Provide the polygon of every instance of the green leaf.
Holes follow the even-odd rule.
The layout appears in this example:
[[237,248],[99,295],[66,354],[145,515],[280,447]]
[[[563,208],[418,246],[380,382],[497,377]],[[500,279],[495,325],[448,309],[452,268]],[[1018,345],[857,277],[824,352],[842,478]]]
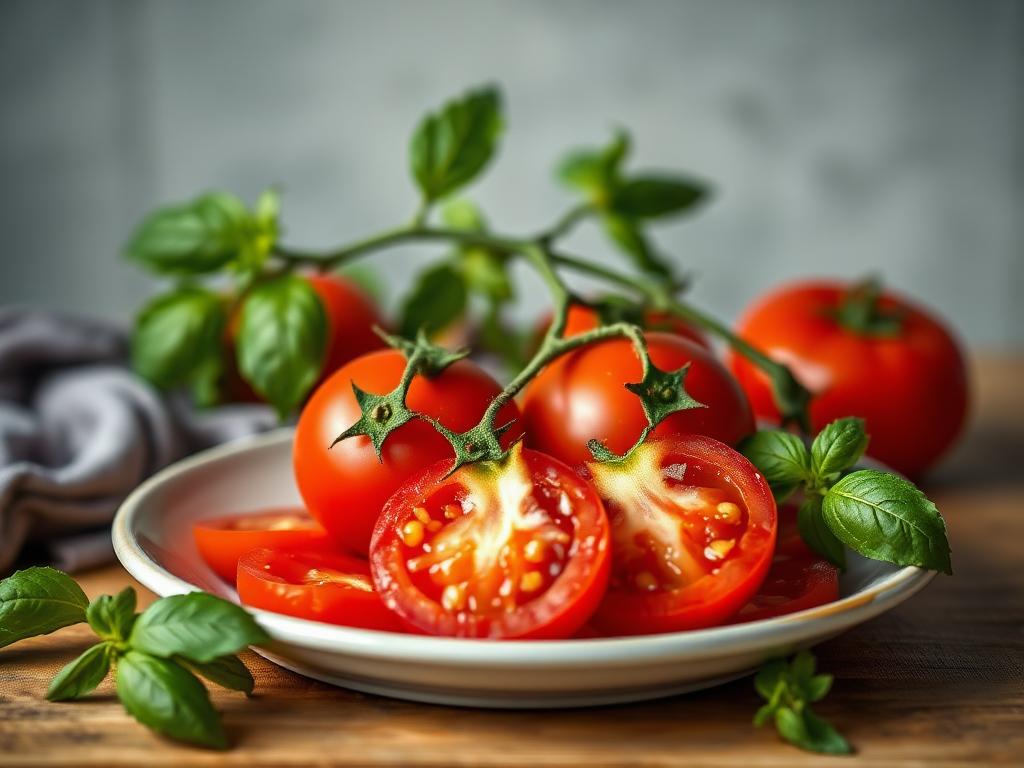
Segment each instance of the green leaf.
[[192,670],[208,680],[224,688],[244,692],[247,696],[254,691],[254,681],[252,675],[244,664],[237,656],[229,655],[206,662],[185,662]]
[[860,470],[841,479],[827,491],[822,502],[825,522],[839,540],[866,557],[902,565],[915,565],[951,574],[950,550],[944,523],[934,504],[915,486],[903,478],[876,470]]
[[241,310],[237,349],[239,370],[256,391],[271,403],[282,417],[293,411],[303,400],[320,375],[327,343],[327,318],[322,303],[312,286],[298,275],[286,274],[257,284],[244,299]]
[[776,727],[785,740],[807,751],[825,754],[849,754],[852,750],[847,741],[828,723],[806,708],[799,712],[784,706],[775,712]]
[[86,612],[86,618],[90,626],[97,635],[105,640],[123,641],[129,636],[135,619],[136,599],[135,590],[131,587],[127,587],[115,596],[106,595],[101,596],[88,605]]
[[646,219],[655,218],[679,214],[692,208],[707,197],[707,188],[694,180],[679,177],[653,176],[643,176],[633,178],[620,184],[615,190],[611,206],[615,211],[625,216]]
[[456,198],[448,201],[442,206],[441,213],[442,222],[450,229],[469,232],[483,232],[486,228],[486,221],[483,213],[477,205],[467,198]]
[[206,663],[223,656],[234,654],[250,645],[267,642],[269,638],[251,615],[239,606],[207,593],[196,592],[159,599],[144,611],[136,620],[129,639],[132,648],[152,655],[166,658],[180,656],[192,662]]
[[803,502],[799,507],[797,521],[801,537],[807,546],[815,552],[823,557],[838,568],[845,569],[846,565],[845,551],[842,543],[829,528],[824,519],[822,509],[822,500],[820,496],[814,495]]
[[113,655],[111,645],[105,641],[91,647],[63,668],[52,680],[47,691],[46,698],[51,701],[61,701],[80,698],[92,692],[105,678],[109,671]]
[[182,276],[206,274],[220,270],[237,256],[252,225],[252,218],[241,200],[227,193],[213,192],[188,203],[160,208],[151,214],[143,221],[126,247],[126,256],[159,274]]
[[430,267],[420,274],[417,281],[402,303],[400,331],[403,336],[414,338],[421,330],[429,335],[435,333],[461,317],[466,308],[468,294],[464,278],[452,263],[443,262]]
[[787,671],[787,665],[783,659],[771,659],[762,666],[755,677],[755,688],[762,697],[769,702],[777,696],[779,686],[784,684]]
[[76,582],[69,575],[49,567],[33,567],[18,571],[0,582],[0,648],[20,640],[39,635],[48,634],[60,628],[85,621],[88,599]]
[[199,376],[213,376],[218,379],[222,371],[222,340],[227,317],[221,297],[210,291],[196,287],[184,287],[159,297],[147,304],[138,316],[132,340],[132,360],[135,371],[158,387],[169,388],[191,383]]
[[142,724],[160,733],[181,741],[219,749],[228,748],[227,739],[218,714],[211,704],[208,693],[196,676],[172,660],[154,657],[132,649],[120,659],[117,666],[117,693],[126,710]]
[[806,684],[804,690],[805,697],[808,702],[815,702],[824,698],[831,689],[833,679],[833,675],[814,675]]
[[799,437],[791,433],[778,430],[767,430],[758,432],[744,440],[740,446],[740,451],[755,465],[765,478],[772,490],[777,502],[782,503],[799,487],[810,479],[810,457],[806,447]]
[[556,169],[556,176],[566,186],[582,191],[592,203],[600,207],[607,207],[612,197],[621,172],[621,166],[630,149],[630,136],[620,128],[615,134],[611,142],[601,149],[578,149],[567,154],[559,163]]
[[432,202],[472,181],[483,169],[494,155],[502,128],[500,96],[496,88],[486,87],[468,93],[461,98],[445,104],[440,112],[427,115],[420,123],[413,136],[410,147],[410,160],[412,172],[426,201]]
[[815,438],[811,446],[812,468],[815,476],[827,482],[856,465],[868,445],[868,436],[865,431],[863,418],[842,418],[829,423]]
[[650,244],[636,220],[620,214],[607,214],[601,218],[605,229],[611,239],[623,252],[627,254],[638,268],[645,272],[663,277],[671,276],[671,270],[667,263],[658,255]]

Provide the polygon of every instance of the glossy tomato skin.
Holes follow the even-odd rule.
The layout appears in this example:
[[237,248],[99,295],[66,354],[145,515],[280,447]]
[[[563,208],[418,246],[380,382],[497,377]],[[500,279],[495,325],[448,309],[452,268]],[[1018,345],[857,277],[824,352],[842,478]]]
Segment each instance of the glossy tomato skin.
[[[332,442],[361,416],[352,388],[353,384],[369,393],[385,395],[398,385],[407,361],[399,351],[388,349],[363,355],[340,369],[316,390],[299,416],[292,453],[296,482],[308,510],[343,548],[366,557],[375,521],[387,499],[409,478],[435,462],[455,456],[451,446],[430,424],[414,418],[388,435],[379,461],[368,436],[355,436],[331,446]],[[501,387],[473,361],[459,360],[434,377],[416,376],[411,383],[406,404],[413,410],[433,418],[452,431],[465,431],[476,424]],[[522,434],[518,408],[512,401],[498,413],[497,424],[515,423],[503,437],[506,446]]]
[[[375,583],[384,601],[415,631],[438,635],[499,639],[561,639],[571,637],[584,626],[604,595],[609,575],[609,528],[601,502],[590,485],[567,466],[547,455],[524,449],[521,454],[533,498],[544,498],[547,510],[566,530],[563,557],[544,577],[544,585],[523,595],[522,580],[550,567],[548,562],[524,553],[532,543],[505,556],[511,561],[491,571],[466,575],[466,585],[497,584],[507,579],[515,600],[524,600],[512,610],[488,613],[471,604],[465,611],[444,605],[444,592],[410,570],[419,549],[409,549],[406,526],[417,524],[417,512],[435,514],[438,504],[447,509],[472,503],[484,514],[495,511],[486,502],[488,496],[515,485],[479,465],[467,467],[448,477],[451,461],[440,461],[401,488],[391,497],[377,523],[370,556]],[[469,536],[447,540],[446,546],[465,544]],[[487,487],[483,493],[465,492],[479,483]],[[504,583],[490,594],[508,595]],[[442,571],[455,572],[460,565],[442,565]],[[469,527],[487,525],[478,518]],[[465,472],[478,473],[468,481]],[[435,539],[433,552],[440,552]],[[456,516],[454,525],[464,522]]]
[[[864,418],[870,438],[868,454],[907,475],[916,478],[936,462],[960,434],[966,418],[968,402],[968,382],[964,357],[949,331],[925,310],[900,297],[884,293],[879,307],[901,313],[902,327],[894,336],[866,335],[847,329],[834,316],[850,286],[836,282],[805,282],[787,285],[761,298],[744,314],[737,331],[741,337],[791,368],[795,376],[814,393],[811,409],[812,426],[816,432],[838,417],[856,416]],[[733,353],[730,364],[760,418],[777,422],[778,414],[767,378],[745,359]]]
[[820,606],[839,599],[838,569],[813,552],[802,540],[797,525],[797,508],[791,505],[779,509],[779,531],[775,554],[767,575],[759,590],[751,599],[732,619],[732,623],[737,623],[772,618]]
[[297,547],[311,549],[326,547],[329,541],[326,533],[302,508],[281,508],[201,520],[193,526],[194,541],[202,558],[222,579],[233,584],[235,580],[238,560],[249,551],[259,548]]
[[[765,480],[745,457],[721,442],[696,434],[645,442],[622,466],[589,464],[586,469],[604,503],[612,526],[613,567],[609,589],[590,623],[600,633],[613,636],[662,633],[710,627],[725,623],[758,591],[771,565],[777,534],[777,513],[774,499]],[[653,549],[650,544],[679,522],[680,537],[669,542],[672,548]],[[702,512],[693,500],[693,493],[707,493],[713,501]],[[665,564],[659,574],[648,565]],[[723,556],[713,550],[724,542]],[[660,560],[650,560],[648,552],[656,552]],[[674,583],[664,581],[665,575],[678,580]],[[641,560],[635,556],[646,548]]]
[[[625,385],[641,380],[641,365],[631,343],[624,339],[613,339],[584,347],[557,359],[529,384],[523,398],[523,416],[530,447],[550,454],[572,466],[579,466],[592,458],[587,446],[588,440],[595,439],[621,455],[635,443],[647,423],[640,401]],[[733,445],[754,430],[753,416],[743,391],[725,367],[705,349],[676,335],[658,332],[646,332],[651,361],[661,370],[675,370],[691,363],[685,382],[687,393],[708,407],[691,409],[671,415],[655,429],[654,438],[692,433],[704,434]]]
[[[710,351],[710,343],[702,331],[670,313],[649,310],[644,313],[644,326],[646,330],[670,333],[680,336]],[[572,304],[569,309],[563,335],[568,338],[598,328],[598,313],[592,308],[579,304]],[[535,344],[538,348],[544,335],[551,323],[551,315],[547,314],[538,324],[535,336]]]
[[335,552],[264,548],[250,551],[238,561],[237,589],[241,603],[251,607],[306,619],[360,628],[388,631],[402,631],[401,625],[393,614],[385,607],[373,586],[368,564],[363,560]]

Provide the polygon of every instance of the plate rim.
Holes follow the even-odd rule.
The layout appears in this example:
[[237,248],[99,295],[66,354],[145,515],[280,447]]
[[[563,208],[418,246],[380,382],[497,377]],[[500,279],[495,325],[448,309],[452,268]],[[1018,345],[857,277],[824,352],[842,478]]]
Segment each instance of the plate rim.
[[[779,617],[697,630],[625,637],[552,640],[488,640],[393,633],[330,624],[249,608],[274,641],[287,643],[312,651],[358,654],[371,659],[401,659],[410,663],[440,663],[472,666],[483,664],[490,666],[587,666],[595,663],[636,665],[638,659],[652,663],[668,659],[677,661],[761,650],[782,649],[819,637],[831,636],[888,611],[923,589],[937,573],[911,565],[898,569],[870,587],[831,603]],[[271,448],[291,441],[295,428],[283,427],[198,452],[161,469],[137,487],[119,507],[112,524],[112,540],[117,559],[134,578],[161,597],[202,589],[171,573],[148,554],[132,532],[132,525],[143,512],[147,498],[162,486],[191,471],[245,452]]]

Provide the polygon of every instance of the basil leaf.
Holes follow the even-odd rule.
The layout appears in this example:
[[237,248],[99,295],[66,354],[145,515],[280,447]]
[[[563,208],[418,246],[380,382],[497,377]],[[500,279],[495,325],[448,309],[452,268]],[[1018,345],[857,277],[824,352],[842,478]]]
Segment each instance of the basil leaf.
[[137,320],[132,340],[132,360],[135,371],[158,387],[168,388],[190,383],[200,373],[211,368],[218,379],[222,369],[222,337],[227,318],[221,298],[213,292],[197,287],[185,287],[152,300],[141,312]]
[[90,626],[97,635],[106,640],[123,641],[129,636],[135,619],[136,599],[136,593],[132,587],[127,587],[115,596],[104,595],[91,602],[86,610],[86,618]]
[[846,558],[843,544],[830,529],[824,519],[822,509],[822,501],[820,496],[816,495],[807,499],[799,506],[797,521],[800,534],[803,540],[808,547],[840,569],[846,569]]
[[782,707],[775,712],[776,726],[781,736],[789,742],[807,751],[826,754],[847,754],[852,751],[847,741],[829,724],[805,707],[800,712],[788,707]]
[[77,658],[65,666],[50,683],[46,696],[49,701],[61,701],[80,698],[92,692],[105,678],[110,669],[113,653],[109,643],[104,642],[95,645],[88,649]]
[[187,666],[206,679],[229,690],[243,691],[247,696],[254,691],[254,680],[248,669],[237,656],[231,655],[218,658],[208,662],[186,662]]
[[236,653],[252,644],[265,642],[269,639],[264,630],[257,625],[253,617],[239,606],[207,593],[196,592],[159,599],[144,611],[136,620],[128,642],[132,648],[152,655],[166,658],[180,656],[192,662],[209,662],[219,657]]
[[784,683],[787,672],[787,665],[783,659],[771,659],[764,664],[755,677],[755,689],[765,699],[770,701],[776,696],[779,686]]
[[86,620],[85,610],[89,601],[77,583],[67,575],[51,567],[33,567],[18,571],[0,582],[0,648],[20,640],[39,635],[48,634],[60,628],[81,622]]
[[326,313],[316,292],[307,281],[295,275],[285,274],[258,284],[249,292],[242,305],[237,348],[239,370],[256,391],[272,404],[282,418],[298,406],[319,377],[324,359],[328,333]]
[[117,693],[126,710],[142,724],[158,732],[179,740],[208,747],[223,749],[227,748],[227,739],[218,714],[211,704],[208,693],[200,681],[190,672],[172,660],[157,658],[133,649],[123,656],[117,663]]
[[421,121],[412,138],[410,149],[410,160],[412,172],[426,201],[431,202],[438,199],[473,180],[487,164],[494,154],[502,127],[500,96],[494,87],[486,87],[469,93],[460,99],[446,103],[439,113],[429,114]]
[[634,219],[620,214],[611,213],[602,217],[602,222],[606,232],[612,240],[622,251],[628,255],[636,266],[644,272],[665,277],[671,275],[671,270],[664,260],[657,254]]
[[824,698],[831,689],[833,679],[833,675],[816,675],[806,682],[804,689],[804,694],[808,702],[815,702]]
[[707,198],[707,188],[694,180],[679,177],[673,178],[661,176],[644,176],[633,178],[620,184],[615,190],[611,208],[619,213],[629,217],[649,219],[679,214],[691,208]]
[[159,208],[143,221],[126,247],[126,256],[159,274],[184,276],[212,273],[225,266],[237,256],[246,238],[247,230],[252,227],[252,219],[241,200],[231,194],[214,192],[187,203]]
[[404,300],[400,313],[401,320],[400,327],[401,335],[414,339],[421,330],[429,335],[442,329],[462,316],[466,308],[468,297],[466,285],[462,276],[452,263],[444,262],[430,267],[419,275],[416,283]]
[[772,490],[777,502],[782,503],[802,484],[810,478],[810,457],[802,440],[794,434],[777,430],[767,430],[755,433],[741,443],[740,450],[757,468],[762,474]]
[[865,431],[863,418],[842,418],[829,423],[815,438],[811,447],[811,467],[816,477],[827,480],[855,466],[862,456],[868,444],[868,437]]
[[917,487],[903,478],[876,470],[860,470],[841,479],[826,492],[823,501],[823,513],[825,522],[838,539],[864,556],[901,565],[914,565],[951,574],[950,550],[944,523],[935,506]]

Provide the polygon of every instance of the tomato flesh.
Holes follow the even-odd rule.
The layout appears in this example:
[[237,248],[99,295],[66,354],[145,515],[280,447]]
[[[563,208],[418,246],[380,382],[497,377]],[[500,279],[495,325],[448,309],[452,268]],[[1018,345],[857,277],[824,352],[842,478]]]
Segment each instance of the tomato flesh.
[[607,634],[646,634],[714,626],[729,618],[755,593],[767,573],[775,543],[777,522],[775,503],[765,481],[745,458],[722,443],[702,436],[690,435],[644,443],[624,463],[589,463],[587,468],[606,508],[611,523],[613,560],[609,590],[591,623]]
[[328,545],[327,534],[303,508],[281,508],[254,513],[239,514],[203,520],[194,525],[193,533],[196,546],[202,558],[219,577],[232,584],[235,580],[238,561],[248,551],[263,547],[293,547],[316,548]]
[[372,572],[385,603],[416,629],[433,634],[485,638],[568,638],[586,622],[604,591],[608,577],[608,525],[600,502],[590,486],[558,461],[516,445],[503,463],[488,462],[464,468],[447,478],[450,461],[441,462],[398,491],[388,503],[377,524],[371,549]]
[[369,566],[365,561],[336,552],[261,548],[249,552],[238,561],[237,590],[243,605],[312,620],[355,627],[392,631],[402,631],[397,619],[383,604],[373,584]]
[[804,610],[839,600],[838,569],[812,551],[803,541],[799,533],[796,520],[797,509],[789,505],[779,510],[779,538],[772,564],[765,579],[757,593],[733,618],[733,622],[743,622],[770,618]]

